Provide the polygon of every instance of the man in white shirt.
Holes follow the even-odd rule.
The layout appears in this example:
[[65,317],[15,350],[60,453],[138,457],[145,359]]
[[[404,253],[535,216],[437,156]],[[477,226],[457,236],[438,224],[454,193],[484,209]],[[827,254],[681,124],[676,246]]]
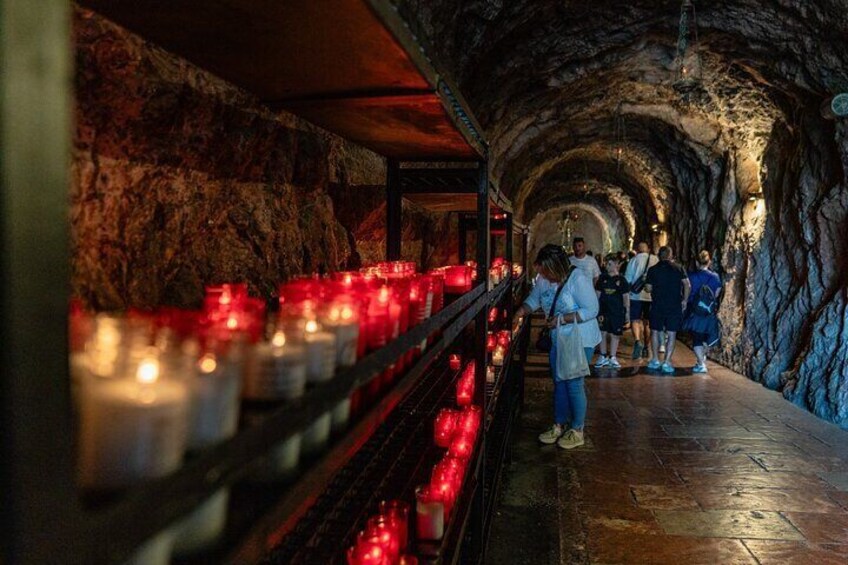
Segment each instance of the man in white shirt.
[[[648,345],[651,339],[650,328],[648,323],[652,301],[651,294],[644,289],[639,293],[630,293],[630,314],[632,330],[635,340],[632,358],[637,359],[648,356]],[[642,278],[646,275],[648,270],[659,262],[658,257],[650,253],[650,248],[646,242],[640,242],[637,249],[639,253],[628,262],[625,277],[631,287],[637,280]]]
[[587,255],[585,242],[582,237],[576,237],[573,241],[573,248],[574,254],[569,259],[572,265],[580,269],[592,283],[594,289],[600,276],[600,269],[596,259],[592,256]]

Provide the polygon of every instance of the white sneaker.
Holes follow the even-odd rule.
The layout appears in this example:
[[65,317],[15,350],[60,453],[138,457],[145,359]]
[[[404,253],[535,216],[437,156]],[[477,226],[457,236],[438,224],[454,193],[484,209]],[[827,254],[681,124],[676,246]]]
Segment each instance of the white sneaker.
[[692,373],[699,374],[706,374],[708,371],[706,365],[698,364],[696,364],[692,369]]
[[608,362],[608,367],[616,369],[622,368],[619,362],[616,357],[611,357]]
[[675,371],[674,367],[670,364],[666,362],[667,363],[663,363],[660,369],[663,374],[673,374],[676,372]]
[[598,368],[602,368],[608,366],[610,363],[610,359],[603,355],[601,355],[598,360],[593,367]]
[[659,370],[661,367],[661,363],[657,360],[653,360],[653,359],[648,363],[647,368],[649,370]]
[[544,444],[549,445],[556,443],[559,438],[562,437],[565,432],[563,426],[558,424],[554,424],[553,426],[538,436],[539,441]]
[[557,446],[563,449],[572,449],[584,445],[584,432],[573,429],[569,429],[557,442]]

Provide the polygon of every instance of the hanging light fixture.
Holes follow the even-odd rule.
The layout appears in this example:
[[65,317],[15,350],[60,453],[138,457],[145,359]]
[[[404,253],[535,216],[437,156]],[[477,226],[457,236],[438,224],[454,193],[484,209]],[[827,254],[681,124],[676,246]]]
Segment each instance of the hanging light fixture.
[[676,76],[674,84],[675,89],[682,92],[691,91],[701,83],[702,73],[702,67],[700,55],[698,48],[698,36],[696,10],[692,0],[683,0],[680,16],[678,32],[677,49],[674,65]]
[[620,169],[626,143],[626,131],[624,118],[622,110],[621,103],[619,103],[616,109],[613,126],[613,137],[612,158],[616,161],[618,169]]

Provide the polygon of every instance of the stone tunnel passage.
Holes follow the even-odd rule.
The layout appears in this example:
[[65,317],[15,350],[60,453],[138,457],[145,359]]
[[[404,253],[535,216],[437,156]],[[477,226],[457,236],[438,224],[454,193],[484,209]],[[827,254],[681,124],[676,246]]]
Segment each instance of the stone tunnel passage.
[[710,250],[727,289],[719,310],[725,336],[712,359],[784,395],[787,399],[825,419],[848,428],[848,258],[848,187],[844,179],[848,160],[848,121],[821,110],[835,94],[848,91],[848,8],[844,0],[747,0],[693,1],[696,19],[681,29],[681,0],[594,1],[496,0],[395,0],[396,7],[459,85],[489,135],[493,177],[512,198],[520,219],[540,228],[535,237],[560,239],[555,226],[564,211],[581,208],[604,218],[610,237],[671,244],[686,266],[700,249]]

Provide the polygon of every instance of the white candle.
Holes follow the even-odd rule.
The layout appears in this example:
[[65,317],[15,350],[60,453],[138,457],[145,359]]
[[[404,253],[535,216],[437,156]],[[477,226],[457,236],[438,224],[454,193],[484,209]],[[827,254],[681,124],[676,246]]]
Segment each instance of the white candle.
[[350,417],[351,405],[351,399],[348,397],[337,404],[332,411],[332,423],[331,427],[333,432],[338,432],[344,430],[347,426]]
[[244,389],[242,394],[244,398],[256,400],[290,400],[298,398],[303,395],[307,378],[306,349],[302,346],[286,340],[286,335],[281,331],[277,331],[271,341],[258,343],[246,367]]
[[444,506],[442,502],[430,499],[423,499],[419,495],[416,505],[416,532],[418,540],[440,540],[444,534]]
[[199,552],[210,548],[216,544],[224,529],[226,523],[227,509],[229,497],[229,489],[222,489],[213,495],[205,502],[200,505],[175,527],[175,532],[174,552],[179,555],[185,555]]
[[188,450],[198,450],[231,437],[237,431],[239,408],[239,399],[241,384],[241,378],[238,365],[221,358],[212,353],[207,353],[198,360],[195,373],[190,380],[190,386],[192,402],[189,423]]
[[486,382],[489,383],[494,383],[495,379],[495,373],[494,368],[491,364],[487,366],[486,377]]
[[168,529],[156,535],[141,546],[123,565],[169,565],[171,561],[171,556],[174,543],[174,535],[172,529]]
[[351,306],[346,305],[332,308],[324,324],[326,330],[335,335],[336,343],[336,364],[340,367],[350,367],[356,364],[357,356],[357,347],[359,335],[359,323]]
[[324,449],[329,439],[331,428],[331,412],[329,411],[318,417],[303,433],[302,446],[302,450],[304,454],[314,454]]
[[299,463],[302,446],[303,434],[297,433],[280,443],[271,453],[271,467],[274,475],[282,478],[286,478],[294,474],[297,469]]
[[502,347],[498,346],[492,353],[492,364],[497,367],[503,366],[504,361],[504,356],[505,352]]
[[321,329],[316,321],[311,320],[306,323],[304,336],[306,349],[307,379],[308,383],[317,383],[329,381],[334,376],[336,363],[336,339],[334,335]]
[[189,395],[184,383],[176,380],[160,378],[158,360],[152,355],[145,355],[138,364],[133,378],[91,378],[81,392],[79,451],[79,468],[81,484],[86,488],[111,489],[125,487],[140,480],[165,475],[181,465],[186,446],[189,405]]

